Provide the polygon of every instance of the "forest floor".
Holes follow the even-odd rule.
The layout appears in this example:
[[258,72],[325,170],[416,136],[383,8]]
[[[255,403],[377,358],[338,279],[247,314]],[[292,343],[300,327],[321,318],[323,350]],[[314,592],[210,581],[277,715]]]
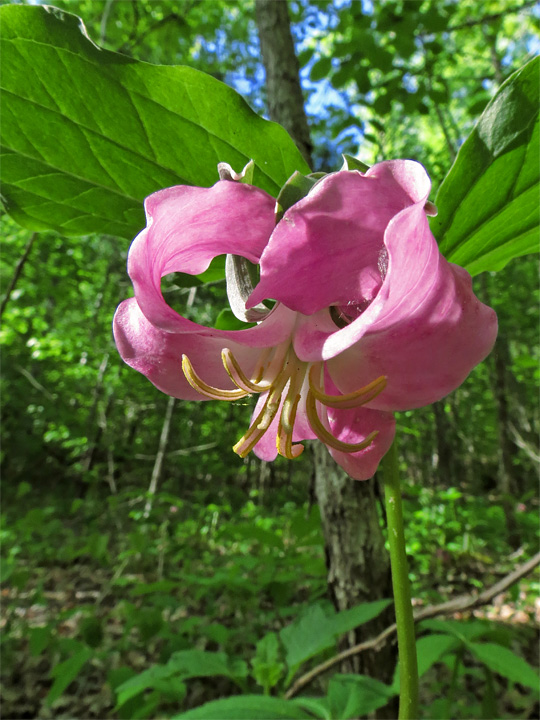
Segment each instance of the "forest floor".
[[[115,697],[110,682],[116,671],[127,666],[139,673],[162,659],[163,643],[158,637],[142,640],[139,628],[126,629],[126,615],[114,611],[124,601],[133,603],[133,597],[127,591],[128,585],[112,587],[109,569],[82,562],[68,567],[49,567],[34,573],[22,591],[8,585],[2,591],[2,608],[1,625],[4,635],[1,699],[3,720],[63,718],[123,718],[122,712],[115,711]],[[472,616],[513,627],[519,640],[521,654],[533,665],[537,664],[540,599],[532,601],[526,578],[516,594],[516,588],[495,598],[492,604],[473,611]],[[90,645],[99,646],[102,652],[95,655],[55,701],[50,705],[47,698],[54,680],[54,668],[63,657],[57,641],[72,642],[74,651],[81,636]],[[229,690],[226,683],[217,689],[215,679],[209,682],[199,680],[190,685],[186,706],[197,705]],[[537,708],[525,710],[521,717],[536,717]],[[150,580],[139,575],[126,579],[138,583]],[[471,618],[471,613],[456,613],[455,619]],[[185,608],[178,607],[176,615],[186,617]],[[174,622],[176,614],[167,612],[167,622]],[[172,707],[172,715],[180,709]],[[88,607],[94,608],[89,616]]]

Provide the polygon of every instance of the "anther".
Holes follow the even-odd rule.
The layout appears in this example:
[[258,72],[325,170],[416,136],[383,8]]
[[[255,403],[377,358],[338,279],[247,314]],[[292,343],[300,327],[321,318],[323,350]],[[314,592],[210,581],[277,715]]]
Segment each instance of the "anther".
[[313,431],[320,440],[328,446],[341,452],[348,453],[357,452],[366,448],[372,443],[378,434],[378,431],[374,431],[367,436],[364,441],[357,443],[346,443],[334,437],[328,429],[324,427],[318,415],[316,407],[316,399],[311,389],[308,393],[306,401],[306,411],[309,423]]
[[202,395],[211,399],[230,401],[238,400],[250,394],[250,392],[242,389],[230,390],[219,389],[209,385],[200,378],[195,371],[188,357],[184,354],[182,357],[182,369],[186,379],[193,388]]
[[367,385],[351,393],[340,395],[330,395],[323,392],[321,388],[320,382],[317,376],[321,374],[321,365],[317,364],[312,366],[309,373],[309,386],[311,392],[319,402],[328,407],[345,409],[349,409],[362,406],[370,402],[380,394],[385,388],[387,384],[387,380],[386,376],[380,376]]

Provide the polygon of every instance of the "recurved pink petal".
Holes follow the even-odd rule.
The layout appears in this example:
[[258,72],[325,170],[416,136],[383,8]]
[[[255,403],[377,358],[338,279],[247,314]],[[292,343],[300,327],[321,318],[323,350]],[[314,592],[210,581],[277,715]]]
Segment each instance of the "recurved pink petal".
[[174,272],[198,274],[206,270],[213,257],[224,254],[240,255],[253,262],[258,261],[274,227],[274,199],[262,190],[242,183],[227,181],[220,181],[210,188],[179,186],[159,191],[148,197],[145,202],[147,226],[133,241],[128,258],[128,271],[133,283],[137,300],[142,311],[152,324],[164,330],[175,332],[191,332],[198,327],[176,313],[164,300],[161,291],[161,277]]
[[391,219],[402,210],[416,202],[424,202],[430,190],[429,178],[421,165],[408,159],[381,163],[374,166],[364,175],[357,171],[344,171],[328,175],[315,185],[310,194],[288,210],[274,231],[260,261],[261,279],[249,299],[248,308],[267,298],[279,300],[290,308],[306,315],[310,315],[333,304],[346,304],[351,300],[369,302],[376,296],[382,283],[380,267],[384,233]]
[[463,269],[447,262],[439,251],[422,208],[420,203],[405,210],[390,223],[385,239],[389,260],[387,275],[378,296],[366,312],[348,326],[324,340],[321,347],[323,356],[330,357],[327,367],[335,383],[342,392],[349,392],[381,375],[387,375],[388,386],[369,406],[383,410],[401,410],[424,406],[442,398],[461,384],[473,368],[487,356],[493,347],[497,332],[497,320],[495,312],[480,302],[473,293],[470,275]]
[[[121,356],[126,363],[144,375],[161,391],[174,397],[187,400],[202,400],[207,399],[193,389],[186,379],[182,370],[182,355],[187,354],[197,374],[208,384],[223,389],[235,389],[222,364],[221,353],[224,343],[222,337],[213,337],[192,333],[170,333],[153,326],[141,311],[135,297],[122,302],[116,312],[113,323],[113,331],[117,347]],[[233,342],[229,339],[226,346],[232,350],[246,374],[250,375],[257,364],[260,350]]]

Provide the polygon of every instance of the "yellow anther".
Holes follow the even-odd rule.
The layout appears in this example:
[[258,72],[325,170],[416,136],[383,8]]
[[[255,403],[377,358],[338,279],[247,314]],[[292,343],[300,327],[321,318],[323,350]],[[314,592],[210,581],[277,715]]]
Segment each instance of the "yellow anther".
[[233,451],[241,457],[245,458],[267,431],[279,408],[280,400],[282,390],[277,394],[275,389],[270,392],[259,414],[242,438],[233,446]]
[[233,390],[225,390],[213,387],[204,382],[196,373],[188,357],[185,355],[182,356],[182,369],[185,376],[190,385],[198,392],[202,395],[211,399],[231,401],[240,399],[250,394],[249,392],[241,389]]
[[[248,393],[259,393],[269,389],[270,384],[262,385],[258,382],[249,380],[241,369],[238,362],[232,353],[229,348],[223,348],[221,355],[223,364],[232,381],[238,388],[243,390]],[[256,370],[255,377],[261,378],[264,371],[264,363],[261,363],[261,367]]]
[[323,392],[320,383],[321,367],[320,363],[312,366],[309,373],[309,386],[311,392],[319,402],[328,407],[344,409],[349,409],[362,406],[370,402],[382,392],[387,384],[387,377],[381,376],[365,386],[351,393],[340,395],[329,395]]
[[288,459],[294,459],[300,456],[305,448],[302,444],[292,444],[293,440],[293,430],[296,417],[297,407],[301,397],[298,393],[294,398],[290,398],[291,392],[290,390],[284,402],[277,433],[276,442],[278,453]]
[[348,453],[358,452],[369,446],[378,434],[378,431],[374,431],[367,436],[364,441],[352,444],[341,441],[334,437],[329,430],[324,427],[318,415],[316,407],[316,398],[312,391],[309,390],[306,401],[306,411],[309,423],[313,431],[320,440],[328,446],[341,452]]
[[[299,404],[306,387],[305,382],[308,369],[309,375],[306,408],[307,419],[314,434],[329,447],[344,453],[358,452],[369,446],[379,433],[373,431],[360,443],[348,443],[338,440],[323,424],[318,415],[316,401],[330,408],[347,409],[359,407],[373,400],[386,386],[386,377],[382,376],[357,391],[342,395],[329,395],[323,392],[322,385],[324,366],[320,361],[310,368],[308,363],[300,361],[291,346],[284,343],[277,347],[263,350],[252,376],[248,378],[230,349],[224,348],[221,354],[224,367],[237,389],[225,390],[208,385],[197,375],[187,355],[182,355],[182,369],[187,380],[196,391],[210,399],[234,401],[254,393],[267,393],[263,406],[242,438],[234,445],[233,450],[242,458],[246,457],[268,430],[279,412],[279,420],[276,437],[277,452],[288,459],[295,459],[302,454],[304,447],[301,443],[293,444],[293,433]],[[283,401],[283,394],[288,384],[288,390]]]

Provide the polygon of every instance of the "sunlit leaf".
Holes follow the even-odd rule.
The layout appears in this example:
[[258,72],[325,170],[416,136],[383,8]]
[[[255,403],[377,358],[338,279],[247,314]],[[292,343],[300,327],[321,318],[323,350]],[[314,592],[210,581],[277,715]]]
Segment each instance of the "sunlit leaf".
[[218,180],[217,162],[227,162],[238,172],[252,159],[255,163],[254,184],[275,195],[293,171],[310,172],[286,130],[257,116],[238,93],[212,77],[185,66],[155,66],[98,48],[88,37],[80,18],[48,6],[9,5],[2,7],[2,198],[8,212],[21,224],[32,230],[54,229],[70,236],[98,232],[131,238],[145,224],[141,201],[153,191],[177,184],[209,186]]
[[436,202],[439,214],[431,223],[432,229],[440,244],[441,250],[448,259],[463,266],[473,274],[486,270],[500,270],[512,259],[538,250],[538,227],[540,215],[539,192],[539,80],[540,58],[535,58],[507,80],[486,108],[477,125],[461,149],[453,166],[438,192]]

